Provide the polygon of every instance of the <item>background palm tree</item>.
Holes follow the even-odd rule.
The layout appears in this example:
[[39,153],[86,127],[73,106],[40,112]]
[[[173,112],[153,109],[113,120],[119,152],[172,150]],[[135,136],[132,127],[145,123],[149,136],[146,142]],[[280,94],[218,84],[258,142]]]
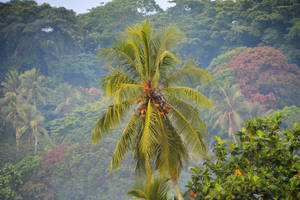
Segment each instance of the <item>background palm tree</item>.
[[5,78],[3,82],[1,84],[3,93],[11,92],[14,93],[18,94],[20,85],[21,84],[21,80],[20,80],[18,72],[16,70],[12,70],[7,73]]
[[218,90],[214,91],[212,97],[215,106],[213,110],[210,111],[211,120],[214,129],[219,126],[222,130],[227,130],[228,136],[233,137],[234,141],[235,139],[234,132],[240,130],[242,124],[244,120],[240,116],[245,116],[249,111],[250,103],[246,102],[244,97],[236,85],[229,86],[228,84],[223,87],[218,87]]
[[103,86],[107,97],[109,97],[112,103],[106,112],[101,116],[96,124],[91,138],[93,143],[98,143],[102,137],[126,118],[127,114],[132,114],[115,149],[111,163],[111,171],[119,166],[128,151],[132,151],[136,164],[136,170],[145,172],[147,181],[150,182],[153,173],[153,169],[158,170],[161,174],[170,176],[179,200],[183,199],[179,188],[178,181],[183,162],[188,160],[188,151],[201,156],[206,150],[203,138],[208,132],[205,125],[192,105],[211,107],[212,105],[206,97],[196,90],[185,86],[176,86],[197,82],[206,83],[211,81],[211,75],[204,70],[195,67],[192,62],[188,62],[180,68],[176,67],[180,61],[171,51],[183,36],[176,28],[170,27],[155,33],[150,23],[146,21],[139,25],[130,27],[124,32],[124,37],[116,42],[114,48],[104,50],[102,54],[115,64],[115,68],[111,67],[111,74],[102,79]]
[[45,77],[41,75],[40,74],[34,67],[32,70],[29,70],[25,72],[20,76],[21,82],[22,94],[25,99],[26,99],[27,103],[33,104],[36,108],[37,107],[37,103],[40,102],[45,103],[45,99],[43,95],[48,90],[44,87],[43,86],[43,82],[45,79]]
[[[16,125],[18,114],[18,108],[22,100],[21,96],[19,95],[20,93],[20,85],[21,83],[18,72],[15,70],[8,72],[3,82],[1,82],[2,90],[3,94],[4,94],[0,101],[1,108],[0,111],[4,117],[5,127],[7,129],[15,135],[16,131]],[[17,152],[19,148],[18,143],[17,142],[16,148],[17,146]]]
[[37,107],[27,104],[23,104],[20,108],[18,112],[19,113],[16,130],[16,141],[19,146],[19,144],[20,138],[24,135],[26,135],[29,143],[30,142],[34,141],[34,153],[36,154],[38,150],[38,146],[40,139],[41,135],[45,136],[45,137],[52,145],[52,142],[49,136],[47,131],[43,127],[44,118],[40,112],[35,108]]

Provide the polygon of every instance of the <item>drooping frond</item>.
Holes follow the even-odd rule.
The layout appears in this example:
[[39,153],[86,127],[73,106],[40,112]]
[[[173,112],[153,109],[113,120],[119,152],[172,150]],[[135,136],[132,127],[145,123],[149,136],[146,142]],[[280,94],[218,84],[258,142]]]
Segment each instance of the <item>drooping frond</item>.
[[112,68],[111,67],[112,73],[111,75],[108,75],[101,80],[103,87],[105,91],[106,96],[110,96],[116,92],[120,88],[122,84],[136,84],[137,82],[133,79],[129,77],[125,74],[118,71]]
[[186,117],[174,107],[170,105],[171,109],[170,110],[169,117],[172,122],[173,126],[175,127],[178,133],[184,140],[189,150],[197,155],[204,155],[202,154],[206,152],[205,142],[204,144],[203,138],[204,139],[200,132],[197,131],[192,125]]
[[206,84],[212,81],[212,78],[210,74],[205,70],[198,68],[194,65],[192,61],[188,61],[182,68],[170,74],[162,83],[162,85],[167,86],[165,87],[178,84],[183,85],[187,85],[185,84],[191,85],[199,82],[203,84]]
[[108,64],[110,64],[117,61],[116,66],[117,64],[116,69],[117,71],[121,71],[129,76],[133,78],[137,78],[138,79],[143,80],[143,74],[142,69],[141,62],[137,62],[136,57],[136,53],[135,51],[137,50],[132,43],[126,40],[121,39],[121,40],[116,41],[118,42],[114,44],[114,47],[109,49],[105,49],[100,52],[99,57],[106,59]]
[[191,124],[195,129],[196,130],[200,133],[202,137],[205,137],[209,134],[206,125],[200,117],[199,113],[197,112],[197,108],[195,108],[190,104],[189,104],[184,101],[177,98],[171,97],[170,97],[167,99],[169,104],[170,104],[178,110]]
[[117,127],[120,123],[124,116],[129,110],[131,106],[132,105],[128,102],[123,102],[119,104],[110,105],[107,111],[102,115],[95,125],[93,130],[91,139],[91,143],[96,144],[100,142],[102,135],[104,135],[108,132],[113,128]]
[[186,87],[168,87],[162,89],[162,92],[166,94],[166,96],[174,97],[180,99],[184,99],[196,104],[196,105],[204,107],[211,107],[213,106],[211,102],[202,94],[198,91],[194,89]]
[[155,149],[152,148],[161,142],[157,139],[159,139],[160,131],[160,127],[158,126],[159,122],[159,115],[156,111],[149,99],[146,113],[144,127],[142,135],[139,146],[141,153],[145,155],[152,155],[152,154]]
[[[159,139],[160,143],[157,147],[159,148],[156,150],[156,154],[158,154],[154,157],[157,157],[155,161],[156,163],[156,169],[160,169],[163,175],[165,173],[163,172],[168,172],[170,167],[169,162],[165,162],[169,159],[170,156],[172,156],[170,150],[170,145],[167,131],[168,131],[165,126],[167,124],[165,124],[162,116],[161,115],[157,115],[158,117],[158,125],[161,133]],[[160,162],[160,161],[164,161],[164,162]]]
[[169,175],[176,177],[179,175],[182,168],[183,162],[183,160],[186,164],[188,160],[188,155],[187,150],[184,143],[182,139],[170,121],[167,116],[166,118],[162,118],[162,122],[163,122],[166,135],[166,138],[167,142],[161,142],[161,144],[157,152],[157,154],[155,162],[155,168],[160,170],[161,174],[163,174],[167,171]]
[[115,92],[115,99],[117,104],[118,104],[124,101],[131,101],[131,102],[139,97],[143,96],[144,92],[143,90],[143,86],[139,84],[122,84],[119,89]]
[[117,145],[114,151],[110,166],[110,170],[113,170],[117,168],[123,160],[126,154],[131,148],[134,142],[134,140],[137,136],[143,124],[141,119],[137,113],[135,112],[128,123],[123,131],[122,135],[119,140]]
[[150,100],[149,100],[146,113],[143,131],[142,134],[139,144],[138,143],[140,155],[144,157],[144,166],[140,166],[145,169],[146,174],[146,178],[149,179],[152,174],[151,157],[152,159],[155,154],[157,149],[157,147],[160,143],[159,139],[160,135],[160,128],[158,124],[159,124],[159,115],[156,109],[153,105]]

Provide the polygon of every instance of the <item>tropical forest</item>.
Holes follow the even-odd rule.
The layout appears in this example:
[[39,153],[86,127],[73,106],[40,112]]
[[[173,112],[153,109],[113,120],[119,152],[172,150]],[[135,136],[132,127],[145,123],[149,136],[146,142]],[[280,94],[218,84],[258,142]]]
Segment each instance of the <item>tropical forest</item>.
[[[70,8],[51,5],[53,1],[12,0],[0,2],[0,200],[131,200],[135,199],[150,200],[300,200],[300,0],[102,0],[85,12],[79,13]],[[73,0],[72,4],[89,2]]]

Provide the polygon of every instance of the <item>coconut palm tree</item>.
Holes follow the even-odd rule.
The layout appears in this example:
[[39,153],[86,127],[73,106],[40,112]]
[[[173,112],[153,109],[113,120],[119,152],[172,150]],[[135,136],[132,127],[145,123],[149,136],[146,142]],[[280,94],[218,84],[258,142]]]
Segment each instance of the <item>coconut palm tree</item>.
[[130,190],[127,194],[134,197],[135,199],[154,200],[169,200],[168,195],[169,188],[168,179],[158,176],[153,176],[150,182],[146,182],[144,181],[143,183],[137,182],[133,189]]
[[117,168],[124,158],[127,152],[132,151],[137,170],[145,172],[147,181],[151,181],[153,170],[158,170],[161,174],[170,176],[179,200],[183,199],[178,185],[178,181],[183,161],[188,162],[188,151],[201,156],[206,150],[203,138],[208,132],[206,127],[193,105],[211,107],[212,105],[208,99],[196,90],[183,85],[197,82],[206,83],[212,80],[208,72],[194,66],[192,62],[188,62],[180,68],[176,68],[180,60],[171,51],[183,36],[175,27],[170,27],[159,33],[155,33],[150,23],[146,21],[139,25],[130,27],[125,32],[124,37],[116,42],[113,48],[105,50],[101,53],[115,63],[115,68],[111,67],[111,74],[102,79],[103,86],[106,94],[110,99],[112,103],[104,114],[99,119],[94,128],[91,139],[93,143],[99,143],[101,138],[113,128],[117,127],[130,114],[132,114],[115,149],[110,166],[111,170]]
[[[20,91],[20,85],[21,81],[20,81],[18,72],[15,70],[8,72],[3,82],[1,82],[3,96],[0,100],[0,104],[1,108],[0,111],[2,114],[3,118],[5,122],[5,127],[8,128],[15,134],[16,130],[16,125],[18,114],[18,108],[22,100],[21,96],[19,95]],[[17,151],[19,149],[18,142],[16,142]]]
[[25,72],[20,76],[21,82],[22,94],[28,103],[29,103],[37,107],[37,103],[40,102],[45,103],[45,99],[43,95],[47,90],[47,88],[43,87],[43,82],[45,79],[45,77],[41,75],[40,74],[35,68],[32,69]]
[[246,102],[244,97],[236,85],[228,86],[230,85],[226,85],[222,87],[218,87],[218,90],[213,92],[212,97],[215,107],[210,113],[212,125],[213,123],[213,128],[215,128],[219,125],[222,129],[226,129],[229,137],[233,137],[235,142],[234,132],[240,130],[242,124],[244,120],[242,117],[247,115],[249,111],[250,103]]
[[20,140],[20,139],[23,135],[27,135],[27,137],[30,143],[33,139],[34,141],[34,153],[36,154],[38,150],[38,145],[40,140],[40,136],[43,134],[48,141],[52,144],[52,142],[49,136],[47,131],[43,127],[44,118],[40,112],[36,109],[36,107],[29,104],[23,104],[20,108],[18,112],[19,115],[18,118],[16,129],[16,138],[17,144]]
[[21,84],[21,80],[20,80],[18,72],[16,70],[12,70],[7,73],[5,78],[1,85],[3,87],[2,90],[4,93],[11,92],[17,94],[18,94],[20,85]]

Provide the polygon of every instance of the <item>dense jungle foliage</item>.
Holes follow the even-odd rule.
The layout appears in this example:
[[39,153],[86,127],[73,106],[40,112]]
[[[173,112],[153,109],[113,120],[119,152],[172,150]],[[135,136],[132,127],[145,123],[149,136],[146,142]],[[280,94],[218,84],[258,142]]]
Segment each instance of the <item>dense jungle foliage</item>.
[[[206,138],[207,154],[211,159],[191,155],[187,168],[184,168],[179,179],[179,184],[185,199],[299,199],[299,127],[295,122],[300,123],[300,3],[296,0],[216,0],[173,0],[174,6],[163,11],[154,0],[114,0],[92,9],[87,13],[78,15],[72,10],[52,7],[48,4],[39,5],[32,0],[12,0],[6,3],[0,3],[0,80],[1,84],[0,103],[0,198],[9,200],[28,199],[58,200],[67,199],[129,199],[140,191],[150,194],[160,191],[163,199],[172,199],[175,192],[166,185],[168,180],[157,178],[153,179],[150,186],[141,184],[135,189],[134,164],[131,157],[125,159],[116,172],[110,173],[109,162],[126,122],[102,139],[102,143],[97,146],[89,145],[93,127],[110,102],[104,96],[104,91],[98,81],[109,73],[106,62],[99,53],[103,49],[115,47],[117,40],[128,26],[138,24],[148,19],[156,29],[175,26],[183,33],[180,44],[174,51],[177,57],[181,59],[180,68],[192,58],[198,69],[204,69],[210,72],[213,82],[204,86],[196,82],[192,84],[192,88],[204,94],[214,105],[213,109],[197,108],[210,134]],[[119,64],[112,61],[113,68]],[[189,174],[189,166],[193,172]],[[260,118],[269,115],[266,119]],[[275,117],[279,114],[282,118]],[[130,190],[129,195],[124,195]]]

